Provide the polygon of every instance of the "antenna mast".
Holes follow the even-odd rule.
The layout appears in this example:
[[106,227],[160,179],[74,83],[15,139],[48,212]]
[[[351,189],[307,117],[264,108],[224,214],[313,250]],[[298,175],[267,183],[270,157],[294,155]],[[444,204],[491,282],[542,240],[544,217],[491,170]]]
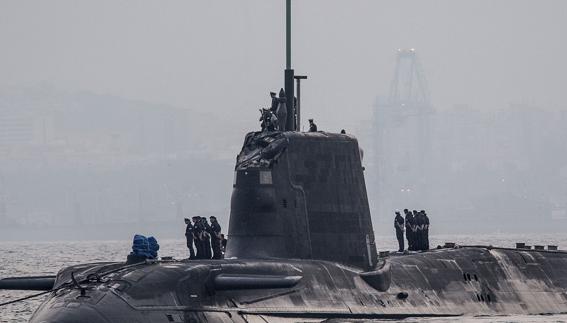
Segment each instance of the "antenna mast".
[[291,66],[291,0],[286,0],[286,67],[284,77],[285,75],[285,83],[286,104],[288,112],[287,114],[286,131],[295,131],[297,127],[296,122],[295,114],[294,85],[294,71]]
[[286,0],[286,70],[291,70],[291,0]]

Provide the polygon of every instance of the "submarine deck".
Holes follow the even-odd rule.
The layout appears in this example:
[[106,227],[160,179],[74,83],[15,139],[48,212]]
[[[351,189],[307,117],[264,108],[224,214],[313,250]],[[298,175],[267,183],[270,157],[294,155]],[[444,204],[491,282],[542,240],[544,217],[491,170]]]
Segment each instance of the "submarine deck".
[[[75,307],[116,321],[127,320],[134,322],[162,322],[166,316],[181,313],[185,320],[232,322],[260,322],[302,318],[387,318],[521,314],[557,314],[567,312],[567,251],[526,250],[485,246],[460,246],[382,258],[381,267],[372,272],[330,261],[297,259],[240,259],[161,261],[127,265],[122,263],[82,265],[68,268],[59,273],[56,287],[68,284],[50,296],[31,322],[40,322],[56,316],[59,309],[66,312]],[[87,297],[81,296],[81,290],[69,283],[71,272],[77,277],[92,278],[80,280]]]

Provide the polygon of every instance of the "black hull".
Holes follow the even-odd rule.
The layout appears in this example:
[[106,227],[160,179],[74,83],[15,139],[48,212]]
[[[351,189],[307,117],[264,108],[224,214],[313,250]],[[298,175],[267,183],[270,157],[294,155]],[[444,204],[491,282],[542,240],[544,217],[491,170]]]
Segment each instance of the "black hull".
[[[79,278],[91,273],[115,272],[100,277],[100,282],[81,283],[86,289],[84,297],[76,286],[70,285],[51,295],[33,316],[31,322],[75,322],[79,319],[83,323],[126,322],[293,322],[299,319],[319,321],[335,318],[366,319],[395,319],[409,317],[462,316],[528,314],[558,314],[567,312],[567,253],[482,247],[463,247],[465,248],[435,250],[423,253],[391,257],[386,260],[389,270],[387,290],[381,291],[363,278],[365,273],[358,269],[327,261],[283,260],[237,260],[165,262],[132,266],[120,269],[123,264],[92,265],[67,268],[59,274],[56,287],[67,281],[72,270]],[[245,285],[238,285],[238,279],[226,290],[216,277],[242,277],[247,278]],[[299,277],[295,281],[287,279],[287,284],[271,285],[279,277]],[[250,285],[250,277],[256,280],[256,285]]]

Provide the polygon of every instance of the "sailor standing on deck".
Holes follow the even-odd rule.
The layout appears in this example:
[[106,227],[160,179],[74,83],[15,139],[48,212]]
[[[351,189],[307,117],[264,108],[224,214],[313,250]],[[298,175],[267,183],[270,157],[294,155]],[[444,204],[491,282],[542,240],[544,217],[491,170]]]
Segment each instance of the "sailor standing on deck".
[[202,234],[203,238],[202,242],[203,244],[203,259],[210,259],[212,258],[211,245],[211,236],[210,232],[212,231],[211,227],[207,221],[206,217],[201,217],[201,221],[203,226],[203,230]]
[[193,228],[194,242],[196,249],[196,259],[203,259],[203,251],[204,253],[202,246],[202,227],[200,223],[200,217],[198,216],[193,216],[192,218],[193,224]]
[[424,210],[420,211],[422,212],[424,219],[424,236],[425,250],[429,250],[429,227],[430,221],[425,211]]
[[414,221],[413,225],[415,237],[415,246],[414,250],[418,251],[423,249],[423,220],[420,214],[417,210],[413,210],[413,217]]
[[404,243],[404,218],[401,216],[399,210],[394,213],[396,214],[394,222],[395,231],[396,233],[396,237],[398,241],[399,247],[399,252],[403,252],[405,248]]
[[210,220],[211,224],[210,226],[211,230],[210,232],[211,238],[211,243],[213,254],[212,259],[221,259],[222,257],[221,244],[221,227],[217,220],[215,216],[210,216]]
[[192,225],[190,220],[187,218],[185,218],[184,221],[186,225],[186,229],[185,233],[186,239],[187,248],[189,249],[189,253],[190,255],[189,259],[195,259],[195,252],[193,247],[194,235],[193,231],[194,231],[193,225]]
[[408,250],[412,251],[413,249],[414,251],[413,236],[412,226],[413,220],[413,216],[412,214],[408,209],[404,209],[405,217],[406,238],[408,242]]

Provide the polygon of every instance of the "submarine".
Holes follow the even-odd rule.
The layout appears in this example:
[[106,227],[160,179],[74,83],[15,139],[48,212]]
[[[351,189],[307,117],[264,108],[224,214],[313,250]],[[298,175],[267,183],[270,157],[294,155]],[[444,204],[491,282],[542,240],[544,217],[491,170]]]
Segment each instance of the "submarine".
[[246,135],[242,148],[236,159],[228,234],[229,239],[224,260],[178,260],[167,258],[134,262],[110,262],[83,264],[65,268],[53,276],[4,278],[0,280],[0,289],[42,291],[47,297],[29,320],[33,323],[99,323],[122,322],[134,323],[187,322],[320,322],[331,320],[378,319],[401,319],[411,317],[453,317],[519,314],[558,314],[567,312],[567,251],[448,245],[438,249],[405,254],[377,254],[367,195],[360,147],[354,135],[325,132],[300,132],[301,106],[299,86],[295,103],[295,87],[303,77],[295,75],[290,58],[290,17],[291,1],[287,0],[287,54],[285,76],[286,127],[280,130],[251,132]]

